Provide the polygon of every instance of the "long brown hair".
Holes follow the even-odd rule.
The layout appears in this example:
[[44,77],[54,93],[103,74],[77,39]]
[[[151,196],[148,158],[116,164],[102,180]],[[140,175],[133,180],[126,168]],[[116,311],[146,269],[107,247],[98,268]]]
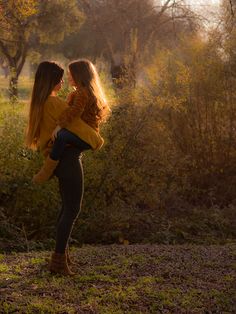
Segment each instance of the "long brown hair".
[[59,65],[54,62],[49,61],[45,61],[40,63],[37,69],[35,76],[34,84],[32,92],[29,114],[29,118],[28,125],[26,132],[26,138],[25,142],[26,146],[32,149],[36,149],[38,141],[40,134],[40,124],[42,119],[43,111],[44,104],[56,85],[60,83],[64,73],[64,71]]
[[96,68],[95,67],[92,62],[87,59],[79,59],[75,61],[72,61],[69,65],[69,70],[72,77],[74,81],[78,88],[82,88],[86,89],[92,98],[88,105],[90,106],[96,117],[98,123],[106,120],[110,112],[110,109],[107,103]]

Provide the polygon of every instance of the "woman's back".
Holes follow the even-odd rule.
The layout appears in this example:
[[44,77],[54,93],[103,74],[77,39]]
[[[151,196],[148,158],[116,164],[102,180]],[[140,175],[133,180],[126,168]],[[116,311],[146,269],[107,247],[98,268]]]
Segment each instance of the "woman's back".
[[40,125],[39,147],[39,148],[42,153],[45,150],[50,139],[53,131],[57,125],[57,122],[60,115],[67,107],[67,103],[58,97],[54,96],[49,96],[44,104],[43,113],[42,119]]

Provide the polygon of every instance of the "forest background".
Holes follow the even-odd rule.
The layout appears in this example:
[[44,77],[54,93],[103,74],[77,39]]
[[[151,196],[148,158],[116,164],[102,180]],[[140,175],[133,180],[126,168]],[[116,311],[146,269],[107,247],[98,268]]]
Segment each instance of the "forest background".
[[[24,137],[33,78],[38,63],[44,60],[58,60],[66,67],[71,60],[83,57],[89,58],[97,65],[113,114],[101,130],[106,145],[97,153],[88,152],[84,153],[85,191],[82,212],[74,228],[72,237],[75,244],[90,243],[162,243],[167,244],[186,243],[223,244],[235,240],[236,174],[236,27],[236,1],[224,0],[218,5],[196,2],[192,4],[182,0],[107,0],[7,1],[1,0],[0,5],[0,63],[1,67],[0,92],[0,250],[20,250],[52,247],[54,242],[56,216],[60,207],[60,200],[55,178],[40,186],[33,185],[31,179],[44,161],[40,155],[25,148]],[[65,97],[69,89],[66,81],[60,97]]]

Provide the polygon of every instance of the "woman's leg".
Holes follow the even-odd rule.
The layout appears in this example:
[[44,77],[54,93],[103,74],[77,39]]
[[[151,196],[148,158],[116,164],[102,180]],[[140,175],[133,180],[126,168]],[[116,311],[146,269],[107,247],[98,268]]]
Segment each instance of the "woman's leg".
[[59,222],[64,211],[64,207],[63,203],[64,205],[63,198],[63,193],[59,184],[59,190],[62,202],[61,208],[60,211],[57,216],[56,221],[56,229],[57,227],[57,226]]
[[83,185],[83,172],[81,159],[77,156],[75,161],[73,156],[69,164],[69,159],[67,160],[68,164],[60,169],[58,176],[59,181],[60,193],[62,198],[63,208],[57,224],[56,246],[55,251],[57,253],[65,253],[65,249],[67,245],[73,226],[78,215],[81,209],[81,206],[84,188]]
[[52,150],[50,154],[50,158],[54,160],[58,160],[60,159],[67,144],[70,144],[75,146],[79,148],[81,151],[91,149],[91,146],[85,142],[77,136],[71,132],[64,128],[59,131],[52,147]]
[[[76,265],[78,264],[74,262],[71,258],[69,252],[69,244],[70,238],[69,236],[65,252],[66,253],[66,257],[68,265]],[[57,230],[59,222],[61,218],[64,211],[64,206],[62,205],[61,209],[57,217],[56,224],[56,230]]]
[[55,175],[59,178],[60,193],[62,198],[62,208],[60,213],[58,217],[56,240],[56,245],[55,250],[52,254],[50,262],[49,269],[52,273],[59,273],[65,275],[75,275],[70,269],[68,265],[68,256],[65,251],[74,223],[80,211],[83,194],[83,172],[81,160],[79,157],[81,152],[78,148],[72,147],[66,147],[63,153],[59,163],[55,171]]
[[66,129],[61,129],[58,133],[56,138],[53,144],[52,149],[50,156],[47,157],[43,166],[39,172],[33,177],[33,182],[38,183],[42,183],[49,179],[53,174],[54,170],[55,170],[62,155],[67,145],[70,144],[72,145],[81,151],[91,149],[91,146],[74,134]]
[[[60,253],[65,253],[65,250],[75,221],[81,209],[81,204],[83,192],[82,191],[82,184],[78,185],[78,180],[74,181],[70,181],[62,179],[59,183],[62,187],[65,198],[65,206],[57,225],[56,245],[55,252]],[[74,183],[77,185],[72,185]]]

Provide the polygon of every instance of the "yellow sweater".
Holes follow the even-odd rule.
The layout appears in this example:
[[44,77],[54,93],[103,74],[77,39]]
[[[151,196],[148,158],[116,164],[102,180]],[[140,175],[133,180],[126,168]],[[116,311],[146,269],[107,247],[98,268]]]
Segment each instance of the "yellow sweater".
[[[38,146],[41,152],[44,153],[50,145],[50,139],[53,131],[58,124],[57,122],[60,115],[68,106],[66,102],[59,98],[60,97],[49,96],[47,100],[44,105],[43,118],[40,127],[40,133],[39,142]],[[75,116],[74,118],[66,128],[73,133],[89,144],[92,148],[94,150],[100,149],[104,142],[103,138],[90,126],[82,120],[79,116]]]

